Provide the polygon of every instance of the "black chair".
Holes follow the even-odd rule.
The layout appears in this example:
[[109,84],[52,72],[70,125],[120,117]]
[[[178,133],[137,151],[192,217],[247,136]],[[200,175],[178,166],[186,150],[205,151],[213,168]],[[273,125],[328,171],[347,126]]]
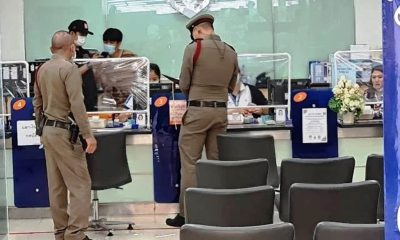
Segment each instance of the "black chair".
[[288,223],[282,223],[278,224],[274,224],[257,226],[243,227],[215,227],[211,226],[197,225],[187,224],[182,227],[180,231],[180,240],[247,240],[289,240],[293,240],[294,233],[294,229],[292,224]]
[[288,221],[289,217],[289,190],[292,184],[297,183],[319,183],[324,184],[347,183],[353,182],[352,181],[355,164],[355,159],[352,157],[343,157],[339,158],[315,159],[284,159],[281,164],[280,187],[280,194],[276,196],[276,204],[279,211],[279,216],[282,221]]
[[269,135],[260,135],[238,134],[220,134],[217,138],[218,147],[219,153],[219,159],[224,161],[245,160],[263,158],[267,158],[269,167],[267,184],[272,186],[276,188],[279,186],[279,179],[276,161],[274,138]]
[[239,189],[213,189],[191,188],[187,189],[185,196],[186,224],[196,224],[212,226],[229,227],[236,227],[253,226],[269,224],[273,223],[274,199],[274,189],[270,186],[262,186],[264,187],[259,187]]
[[379,184],[375,181],[366,181],[362,182],[337,184],[316,184],[296,183],[291,186],[289,196],[290,200],[289,211],[289,221],[295,226],[295,240],[308,240],[312,239],[314,230],[318,222],[327,221],[348,223],[369,224],[377,223],[377,205],[379,194]]
[[268,161],[265,159],[256,159],[252,160],[232,161],[206,160],[199,160],[196,165],[197,187],[201,188],[222,189],[226,189],[247,188],[267,185],[268,165]]
[[379,155],[373,154],[368,156],[366,166],[365,180],[377,180],[380,185],[380,190],[381,188],[378,204],[378,211],[377,215],[379,220],[384,221],[384,159],[382,155]]
[[384,228],[384,224],[354,224],[331,222],[322,222],[317,225],[314,234],[314,240],[359,240],[385,240]]
[[134,222],[129,222],[109,221],[99,218],[99,201],[97,191],[113,188],[117,188],[125,184],[132,182],[131,174],[129,168],[126,153],[126,137],[124,132],[120,131],[113,132],[106,132],[96,133],[95,137],[97,141],[97,149],[94,154],[87,154],[87,159],[88,167],[92,182],[93,198],[93,218],[90,223],[90,227],[109,231],[108,236],[112,236],[111,228],[107,225],[120,225],[124,224],[128,225],[128,229],[133,229]]

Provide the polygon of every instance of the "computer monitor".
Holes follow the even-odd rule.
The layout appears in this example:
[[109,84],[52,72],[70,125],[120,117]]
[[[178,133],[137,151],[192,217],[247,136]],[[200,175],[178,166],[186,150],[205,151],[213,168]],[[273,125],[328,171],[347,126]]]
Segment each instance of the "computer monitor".
[[[272,80],[268,80],[267,86],[268,88],[268,103],[271,105],[283,105],[287,104],[288,98],[288,83],[287,79],[281,80],[283,79],[274,79]],[[305,89],[309,88],[310,84],[310,79],[291,79],[291,90],[301,89]]]
[[173,84],[172,82],[170,83],[151,83],[149,84],[150,90],[150,96],[151,96],[157,93],[171,93],[173,88]]

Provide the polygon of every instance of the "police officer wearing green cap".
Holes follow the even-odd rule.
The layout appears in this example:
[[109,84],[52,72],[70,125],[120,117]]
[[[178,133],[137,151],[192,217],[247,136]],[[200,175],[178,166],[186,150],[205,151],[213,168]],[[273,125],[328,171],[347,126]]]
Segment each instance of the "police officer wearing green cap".
[[180,88],[187,97],[188,101],[188,108],[182,119],[182,125],[179,138],[179,146],[181,162],[181,180],[180,209],[179,213],[175,218],[166,220],[167,225],[178,227],[182,226],[185,222],[184,213],[184,195],[187,188],[196,186],[195,166],[197,162],[201,157],[203,146],[206,150],[207,159],[214,160],[218,160],[217,135],[225,132],[227,125],[227,108],[228,92],[233,91],[236,83],[238,72],[238,65],[237,54],[233,48],[227,44],[223,42],[219,36],[215,34],[213,25],[214,21],[214,17],[208,14],[204,14],[196,17],[189,22],[185,27],[190,31],[193,42],[186,47],[184,54],[180,77]]

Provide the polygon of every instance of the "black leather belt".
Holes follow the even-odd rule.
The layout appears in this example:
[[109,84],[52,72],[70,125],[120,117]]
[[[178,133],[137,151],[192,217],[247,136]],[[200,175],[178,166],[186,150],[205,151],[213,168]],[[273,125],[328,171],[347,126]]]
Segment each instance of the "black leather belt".
[[225,108],[226,107],[226,103],[225,102],[209,101],[203,101],[193,100],[188,102],[188,106],[203,107],[210,107],[217,108],[221,107]]
[[69,129],[71,124],[69,123],[67,123],[55,120],[48,120],[50,119],[46,120],[45,126],[50,126],[66,129],[68,130]]

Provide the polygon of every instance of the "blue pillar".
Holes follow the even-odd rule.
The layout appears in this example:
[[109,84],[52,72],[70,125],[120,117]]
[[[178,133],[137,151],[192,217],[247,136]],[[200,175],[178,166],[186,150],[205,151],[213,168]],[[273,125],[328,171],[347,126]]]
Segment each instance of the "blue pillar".
[[399,190],[400,185],[399,180],[400,148],[400,137],[399,133],[400,127],[400,71],[399,73],[400,55],[400,0],[382,0],[383,14],[383,48],[384,70],[384,148],[385,170],[385,239],[390,240],[400,239],[400,233],[398,227],[400,223],[397,219],[400,201]]

